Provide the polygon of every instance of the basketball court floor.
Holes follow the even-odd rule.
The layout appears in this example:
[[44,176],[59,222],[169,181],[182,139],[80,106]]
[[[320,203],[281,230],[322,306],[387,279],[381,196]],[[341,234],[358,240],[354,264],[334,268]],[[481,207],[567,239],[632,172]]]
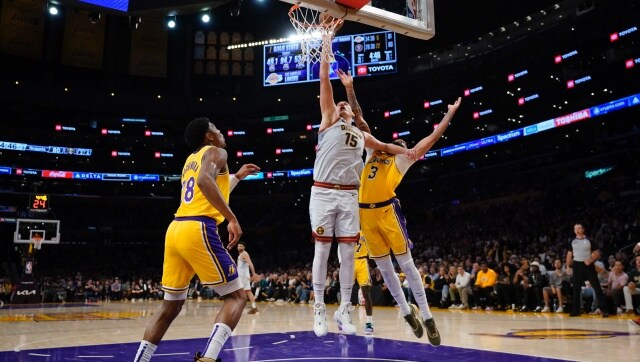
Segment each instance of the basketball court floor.
[[[316,338],[312,330],[312,306],[306,304],[258,303],[259,313],[254,315],[245,314],[221,354],[222,361],[555,361],[560,360],[583,361],[640,361],[640,328],[630,325],[626,315],[604,319],[594,316],[571,318],[566,314],[433,310],[442,338],[442,346],[432,347],[425,337],[416,339],[395,307],[374,307],[375,336],[363,335],[364,308],[360,307],[353,312],[354,323],[358,323],[358,335],[346,336],[339,333],[335,324],[330,321],[328,336]],[[34,307],[4,307],[0,309],[0,361],[132,361],[147,323],[161,301],[139,302],[106,302],[94,304],[59,304]],[[154,361],[192,361],[194,353],[204,347],[221,302],[188,300],[157,350]],[[332,316],[337,306],[328,306],[328,317]]]

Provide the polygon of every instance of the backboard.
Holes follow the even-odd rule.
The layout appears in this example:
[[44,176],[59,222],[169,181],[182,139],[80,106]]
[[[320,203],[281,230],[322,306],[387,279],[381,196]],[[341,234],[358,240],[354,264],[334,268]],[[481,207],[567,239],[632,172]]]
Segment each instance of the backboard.
[[41,239],[42,244],[60,244],[60,235],[59,231],[60,225],[60,220],[29,219],[17,219],[17,223],[16,230],[14,234],[14,243],[21,243],[25,244],[34,243],[34,238]]
[[[294,4],[313,9],[317,11],[325,12],[334,17],[357,22],[384,29],[393,31],[399,34],[415,38],[427,40],[435,35],[434,9],[433,0],[385,0],[371,1],[359,10],[346,7],[337,3],[333,0],[279,0],[287,3]],[[384,3],[384,9],[379,6]]]

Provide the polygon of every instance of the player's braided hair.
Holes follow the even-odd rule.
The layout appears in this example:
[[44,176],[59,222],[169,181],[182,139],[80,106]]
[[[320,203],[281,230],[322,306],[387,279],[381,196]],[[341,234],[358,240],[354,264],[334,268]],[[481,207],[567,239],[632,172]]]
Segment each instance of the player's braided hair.
[[199,117],[194,119],[186,126],[185,131],[184,137],[187,144],[192,150],[196,150],[203,144],[205,135],[209,128],[210,119],[204,117]]

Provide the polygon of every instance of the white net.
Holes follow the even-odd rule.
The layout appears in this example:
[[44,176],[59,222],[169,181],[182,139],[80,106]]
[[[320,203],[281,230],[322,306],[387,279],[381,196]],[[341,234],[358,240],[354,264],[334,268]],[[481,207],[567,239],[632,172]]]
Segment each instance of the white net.
[[304,60],[312,63],[316,63],[321,60],[328,62],[334,62],[334,56],[331,45],[337,26],[342,24],[344,20],[325,15],[325,14],[318,11],[293,4],[289,11],[289,16],[292,24],[296,30],[298,37],[297,41],[300,42]]

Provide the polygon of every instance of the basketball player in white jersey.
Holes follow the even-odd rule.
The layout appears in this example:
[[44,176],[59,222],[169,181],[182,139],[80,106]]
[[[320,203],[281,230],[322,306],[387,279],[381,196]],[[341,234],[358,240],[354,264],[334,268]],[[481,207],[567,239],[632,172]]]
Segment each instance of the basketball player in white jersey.
[[247,314],[254,314],[258,312],[258,310],[255,301],[255,297],[252,292],[251,287],[251,275],[255,275],[255,269],[250,257],[246,249],[244,242],[240,241],[237,245],[237,249],[239,253],[237,261],[238,273],[240,279],[243,285],[243,289],[251,303],[251,308]]
[[320,105],[322,118],[318,134],[318,143],[314,169],[314,182],[311,192],[309,211],[313,236],[315,240],[315,250],[312,270],[315,299],[314,310],[314,332],[319,337],[325,336],[328,332],[324,299],[325,278],[327,274],[327,263],[332,241],[336,240],[341,261],[340,266],[341,305],[333,316],[339,327],[345,334],[356,334],[356,327],[351,323],[350,302],[354,278],[354,243],[358,242],[360,229],[358,201],[358,190],[363,163],[364,146],[393,154],[402,153],[413,159],[414,152],[396,145],[382,143],[369,134],[361,131],[352,124],[354,114],[348,102],[344,101],[335,104],[332,87],[329,77],[329,63],[322,59],[320,67]]

